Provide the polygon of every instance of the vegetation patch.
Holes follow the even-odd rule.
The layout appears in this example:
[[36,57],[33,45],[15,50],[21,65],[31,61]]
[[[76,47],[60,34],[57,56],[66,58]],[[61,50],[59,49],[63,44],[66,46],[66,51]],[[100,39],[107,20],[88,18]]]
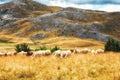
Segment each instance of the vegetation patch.
[[42,46],[39,48],[35,49],[35,51],[43,50],[47,50],[47,47],[46,46]]
[[0,43],[14,43],[7,40],[0,40]]
[[110,39],[106,42],[105,47],[105,51],[109,51],[120,52],[120,42],[114,39]]
[[61,49],[57,46],[56,46],[52,48],[51,47],[51,51],[52,53],[58,50],[59,50]]
[[29,44],[24,43],[22,44],[20,44],[16,45],[16,49],[15,47],[16,52],[20,52],[23,51],[27,52],[31,51],[31,50],[28,45]]

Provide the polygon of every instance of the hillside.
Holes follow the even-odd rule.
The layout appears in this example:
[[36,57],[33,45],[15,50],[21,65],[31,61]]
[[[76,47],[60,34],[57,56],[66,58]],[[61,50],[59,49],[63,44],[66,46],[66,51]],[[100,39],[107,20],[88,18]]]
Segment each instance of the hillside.
[[[8,14],[10,9],[10,14],[14,15],[15,19],[5,20],[4,19],[0,21],[0,34],[8,36],[7,35],[11,36],[12,39],[4,38],[0,38],[3,39],[12,40],[17,37],[24,38],[25,38],[34,42],[34,41],[38,41],[42,39],[47,38],[62,36],[72,37],[92,39],[103,41],[107,41],[108,39],[112,37],[120,40],[120,12],[115,12],[111,13],[100,11],[85,10],[81,9],[68,7],[68,8],[53,7],[40,4],[34,1],[30,0],[12,0],[14,1],[4,4],[0,5],[0,9],[4,9],[7,7],[9,7],[10,8],[2,14],[7,14],[8,11]],[[22,1],[21,4],[16,3],[16,1]],[[11,5],[14,5],[10,7],[9,6]]]
[[11,0],[13,1],[0,5],[0,11],[1,9],[0,13],[3,14],[11,14],[18,18],[22,18],[30,16],[30,17],[35,15],[31,15],[32,13],[37,14],[38,14],[37,11],[39,12],[39,15],[42,14],[40,15],[51,12],[53,11],[48,7],[47,6],[36,2],[31,0]]

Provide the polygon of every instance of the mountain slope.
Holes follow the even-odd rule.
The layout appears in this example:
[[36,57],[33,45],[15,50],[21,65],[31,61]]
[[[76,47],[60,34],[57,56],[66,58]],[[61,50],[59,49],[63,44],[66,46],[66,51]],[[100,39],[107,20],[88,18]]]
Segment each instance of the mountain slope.
[[[22,0],[26,5],[23,4],[23,3],[19,4],[15,4],[17,5],[13,8],[10,7],[10,9],[18,8],[16,7],[20,6],[22,10],[23,9],[24,9],[28,12],[34,13],[38,12],[38,14],[31,17],[27,17],[31,15],[31,13],[27,14],[24,11],[20,11],[21,19],[11,20],[13,21],[7,20],[3,20],[3,22],[7,22],[6,23],[0,26],[1,36],[2,34],[6,35],[10,35],[14,37],[21,37],[26,38],[32,41],[35,41],[50,37],[65,36],[69,36],[81,38],[87,38],[99,40],[103,41],[107,41],[108,39],[112,37],[120,40],[120,12],[115,12],[111,13],[100,11],[85,10],[76,8],[70,8],[72,7],[66,8],[53,7],[43,6],[39,7],[36,5],[42,5],[31,0],[27,0],[28,3],[25,3],[24,0]],[[1,8],[4,9],[6,5],[7,4],[3,4]],[[46,13],[44,13],[45,10],[49,11]],[[43,13],[43,15],[39,14],[39,12]],[[11,2],[8,4],[12,3],[13,5],[13,2]],[[31,5],[35,5],[33,6],[31,8]],[[35,6],[37,8],[32,8]],[[20,17],[20,16],[15,17],[18,18]],[[24,14],[26,14],[26,15],[27,16],[23,15]],[[17,14],[17,12],[14,13]],[[22,6],[20,5],[22,4]],[[12,14],[14,14],[13,12]],[[22,18],[23,17],[25,18]],[[23,12],[23,14],[22,13]]]
[[[47,13],[51,12],[52,10],[48,7],[47,6],[36,2],[31,0],[13,0],[13,1],[0,5],[1,12],[2,14],[6,14],[10,13],[14,15],[18,18],[21,18],[30,16],[30,12],[31,13],[34,11],[41,11]],[[39,13],[42,14],[44,13]]]

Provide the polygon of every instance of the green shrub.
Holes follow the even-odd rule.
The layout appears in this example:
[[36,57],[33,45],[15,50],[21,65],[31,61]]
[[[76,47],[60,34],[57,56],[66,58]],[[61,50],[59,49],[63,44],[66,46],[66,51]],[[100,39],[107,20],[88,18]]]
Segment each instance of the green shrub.
[[120,50],[120,42],[114,39],[110,39],[106,42],[105,47],[105,51],[112,51],[119,52]]
[[34,50],[36,51],[43,50],[47,50],[47,47],[46,46],[42,46],[39,48]]
[[30,50],[29,46],[27,45],[29,44],[24,43],[23,44],[19,44],[15,46],[17,47],[14,49],[18,52],[25,51],[25,52],[29,52]]
[[16,45],[16,49],[15,47],[16,52],[21,52],[21,48],[20,45]]
[[57,46],[56,46],[52,48],[51,47],[51,51],[52,53],[58,50],[59,50],[61,49]]
[[40,50],[46,50],[48,49],[44,46],[42,46],[41,45]]

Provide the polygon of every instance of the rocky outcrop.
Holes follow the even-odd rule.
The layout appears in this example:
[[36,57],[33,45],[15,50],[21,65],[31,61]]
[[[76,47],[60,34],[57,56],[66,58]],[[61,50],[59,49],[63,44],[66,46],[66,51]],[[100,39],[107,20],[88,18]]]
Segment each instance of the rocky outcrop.
[[30,40],[34,41],[35,40],[39,40],[43,39],[47,37],[47,35],[40,33],[37,34],[30,37]]
[[[36,18],[32,18],[30,21],[36,24],[34,28],[33,26],[32,30],[36,31],[37,30],[51,31],[55,29],[58,29],[58,34],[55,36],[73,36],[81,38],[90,38],[99,40],[104,41],[106,41],[111,37],[107,34],[101,33],[100,30],[103,29],[104,29],[104,25],[99,21],[95,21],[94,19],[94,21],[90,18],[92,14],[88,14],[87,11],[79,9],[73,10],[72,11],[74,12],[72,12],[68,10],[72,10],[68,8],[69,9],[64,9],[58,12],[50,14],[46,14],[41,16],[37,16]],[[85,23],[83,24],[79,23],[80,21],[84,22],[88,23],[86,22],[92,22],[89,24],[85,24]],[[70,22],[64,19],[68,19],[73,21],[73,22]],[[104,14],[107,14],[105,13],[102,14],[105,16],[102,17],[107,17]],[[89,15],[89,17],[85,16],[88,15]],[[74,22],[75,19],[77,21],[75,22]],[[100,16],[102,15],[101,13]]]

